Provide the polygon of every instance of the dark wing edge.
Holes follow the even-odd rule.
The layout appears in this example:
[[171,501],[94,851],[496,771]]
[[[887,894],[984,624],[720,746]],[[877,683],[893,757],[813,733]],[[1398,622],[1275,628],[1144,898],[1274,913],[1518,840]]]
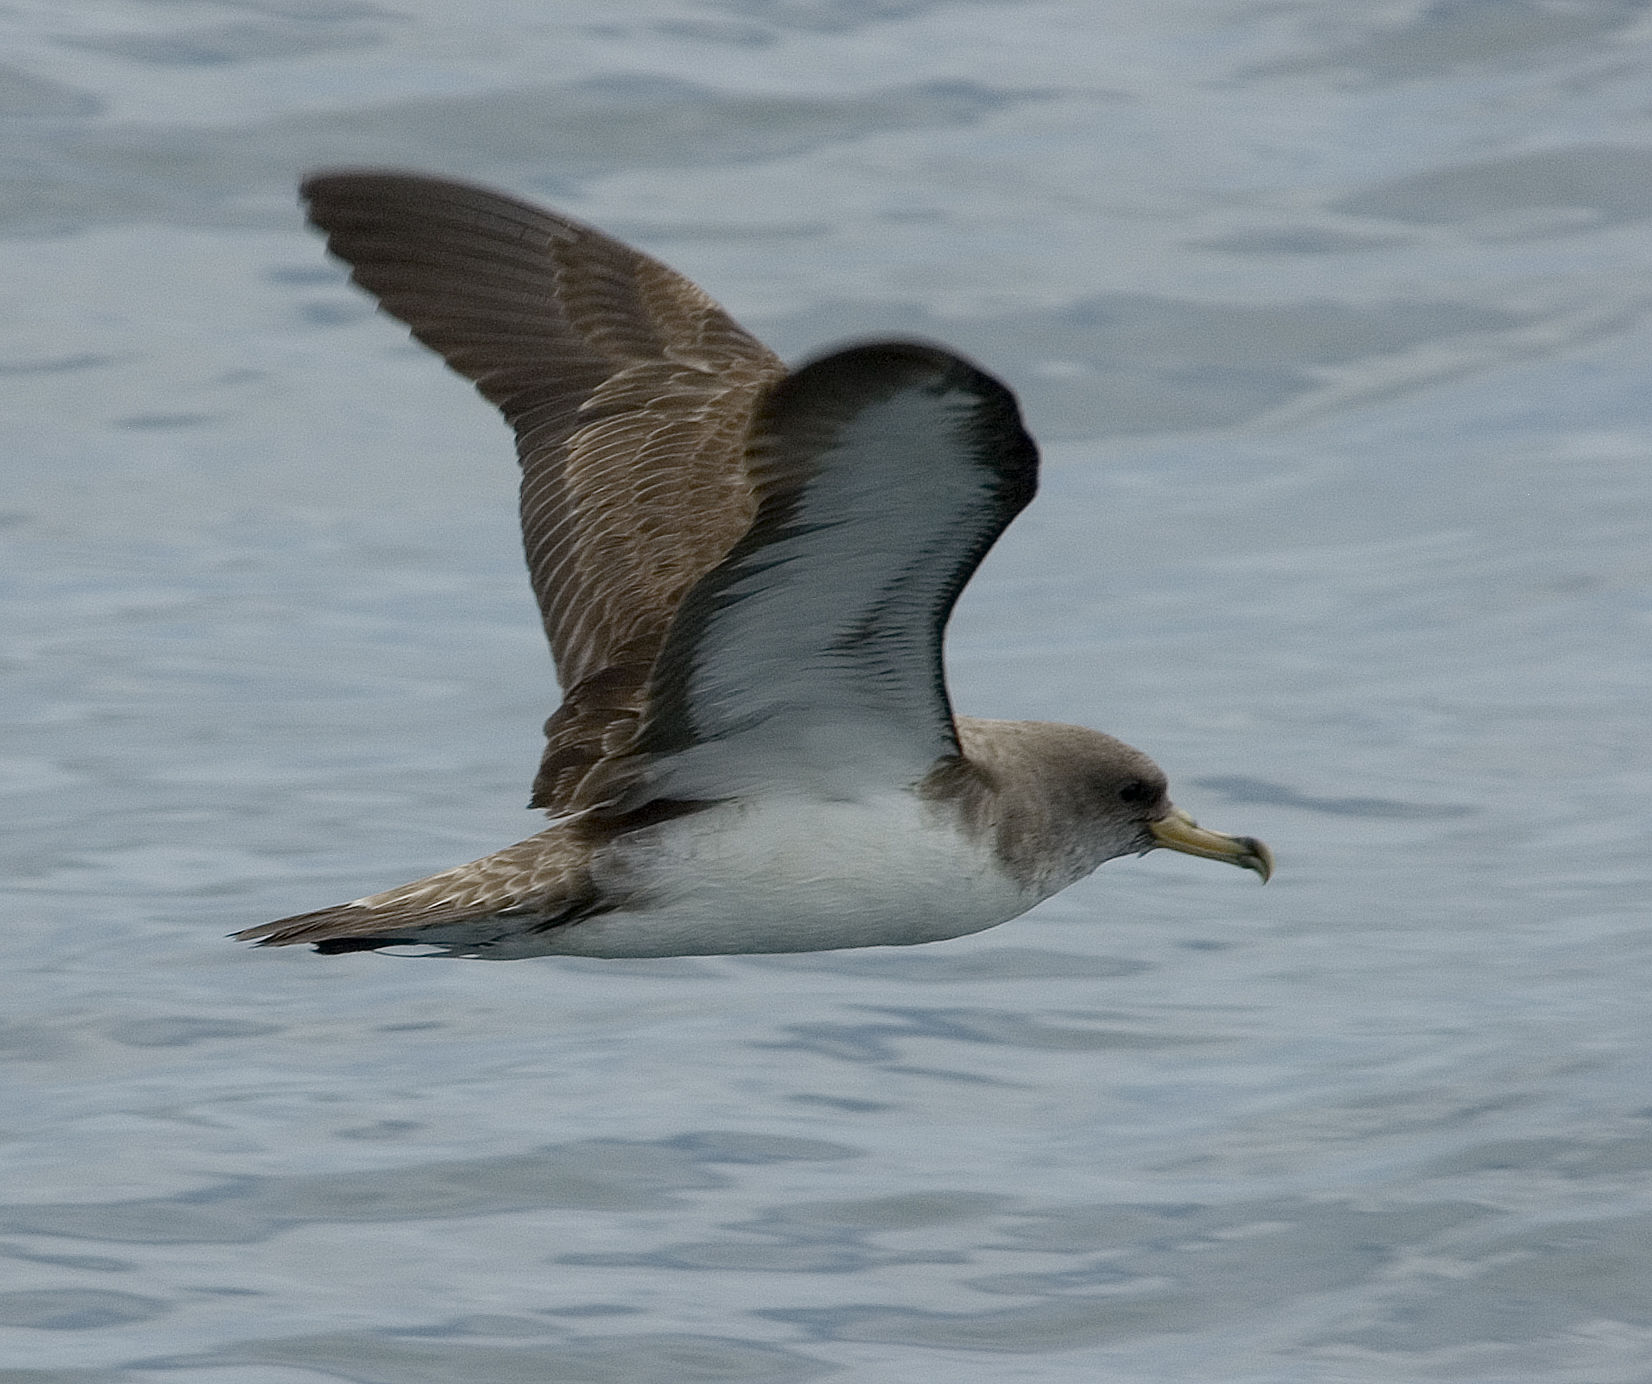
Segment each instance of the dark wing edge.
[[590,766],[630,744],[653,663],[683,592],[721,559],[751,521],[754,503],[743,455],[751,418],[763,392],[784,375],[783,364],[697,287],[667,266],[577,221],[467,183],[383,170],[332,170],[309,176],[300,188],[311,222],[326,234],[329,251],[351,266],[351,278],[501,410],[517,434],[525,554],[565,697],[546,727],[547,742],[531,805],[556,810],[575,805]]
[[941,656],[945,627],[961,591],[997,538],[1036,492],[1038,458],[1009,388],[972,363],[937,346],[891,340],[842,349],[798,369],[767,394],[754,426],[749,463],[760,503],[755,521],[725,559],[684,597],[654,669],[637,749],[650,764],[615,804],[622,809],[646,797],[717,798],[777,783],[814,784],[830,794],[843,775],[863,784],[868,772],[909,784],[959,750]]

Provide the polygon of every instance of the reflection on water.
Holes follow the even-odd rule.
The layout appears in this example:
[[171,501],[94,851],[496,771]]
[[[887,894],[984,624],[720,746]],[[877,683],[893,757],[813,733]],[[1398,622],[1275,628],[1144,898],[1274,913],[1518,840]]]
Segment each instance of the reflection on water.
[[[741,1380],[1496,1381],[1632,1384],[1652,1371],[1646,823],[1651,528],[1644,4],[1423,4],[1391,11],[1232,2],[1175,12],[1087,0],[981,4],[624,0],[595,17],[512,1],[166,5],[113,4],[6,15],[0,273],[13,332],[0,353],[0,572],[0,852],[9,957],[0,995],[0,1384],[105,1384],[137,1375],[235,1384]],[[517,548],[508,437],[488,409],[351,291],[297,222],[296,175],[337,160],[473,175],[555,203],[669,258],[791,357],[874,332],[937,336],[1014,381],[1050,459],[1041,496],[972,585],[951,632],[954,697],[970,712],[1091,722],[1152,751],[1201,820],[1268,838],[1281,865],[1266,891],[1160,856],[1121,862],[1006,929],[932,948],[775,957],[491,966],[249,953],[222,940],[234,928],[395,882],[515,839],[553,684]]]

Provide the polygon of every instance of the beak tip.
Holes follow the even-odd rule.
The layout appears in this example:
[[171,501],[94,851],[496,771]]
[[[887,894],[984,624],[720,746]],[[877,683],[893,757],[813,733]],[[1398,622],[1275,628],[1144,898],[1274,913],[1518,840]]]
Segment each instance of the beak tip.
[[1274,859],[1271,851],[1265,843],[1256,838],[1243,838],[1243,844],[1247,848],[1245,856],[1239,863],[1258,874],[1261,883],[1265,884],[1270,880],[1274,870]]
[[1201,828],[1187,812],[1172,807],[1164,816],[1148,824],[1155,844],[1195,856],[1223,861],[1254,872],[1264,884],[1268,882],[1274,871],[1274,857],[1266,844],[1257,838],[1233,836]]

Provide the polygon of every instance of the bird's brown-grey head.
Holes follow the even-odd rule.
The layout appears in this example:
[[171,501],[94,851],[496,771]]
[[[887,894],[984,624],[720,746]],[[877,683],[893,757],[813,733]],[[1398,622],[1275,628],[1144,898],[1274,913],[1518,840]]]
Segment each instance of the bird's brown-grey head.
[[1214,859],[1254,871],[1266,883],[1274,869],[1271,850],[1257,838],[1234,836],[1200,827],[1192,816],[1171,801],[1167,776],[1148,756],[1106,736],[1112,744],[1086,764],[1085,785],[1095,804],[1094,815],[1099,822],[1106,823],[1121,819],[1134,831],[1140,853],[1161,847],[1204,858]]
[[1250,869],[1266,882],[1274,868],[1270,850],[1257,838],[1232,836],[1202,828],[1170,799],[1167,776],[1149,756],[1111,736],[1082,727],[1042,722],[997,722],[958,717],[958,729],[965,760],[992,791],[976,794],[969,787],[970,774],[958,778],[951,794],[976,830],[992,836],[999,860],[1008,872],[1042,894],[1057,892],[1113,857],[1165,848]]

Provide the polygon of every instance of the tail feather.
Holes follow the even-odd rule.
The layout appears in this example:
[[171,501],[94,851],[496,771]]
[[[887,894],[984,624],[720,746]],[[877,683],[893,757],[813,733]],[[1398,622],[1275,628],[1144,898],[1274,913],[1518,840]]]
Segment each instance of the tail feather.
[[464,911],[433,909],[416,912],[373,908],[364,904],[347,904],[288,917],[233,933],[233,940],[249,941],[261,946],[282,946],[311,943],[330,953],[365,949],[417,940],[411,936],[390,936],[394,933],[410,933],[424,927],[455,923],[491,914],[497,910]]
[[325,955],[409,944],[443,946],[455,954],[477,954],[511,932],[539,932],[574,920],[601,907],[589,870],[589,848],[561,827],[555,827],[492,855],[353,902],[279,919],[236,932],[233,938],[266,947],[310,943]]
[[364,906],[346,905],[280,920],[234,934],[235,939],[249,941],[263,947],[310,943],[319,954],[335,955],[400,946],[421,946],[435,949],[432,954],[454,956],[483,956],[494,954],[512,938],[539,935],[603,910],[589,900],[566,902],[560,907],[533,906],[476,912],[434,911],[422,916],[397,918]]

